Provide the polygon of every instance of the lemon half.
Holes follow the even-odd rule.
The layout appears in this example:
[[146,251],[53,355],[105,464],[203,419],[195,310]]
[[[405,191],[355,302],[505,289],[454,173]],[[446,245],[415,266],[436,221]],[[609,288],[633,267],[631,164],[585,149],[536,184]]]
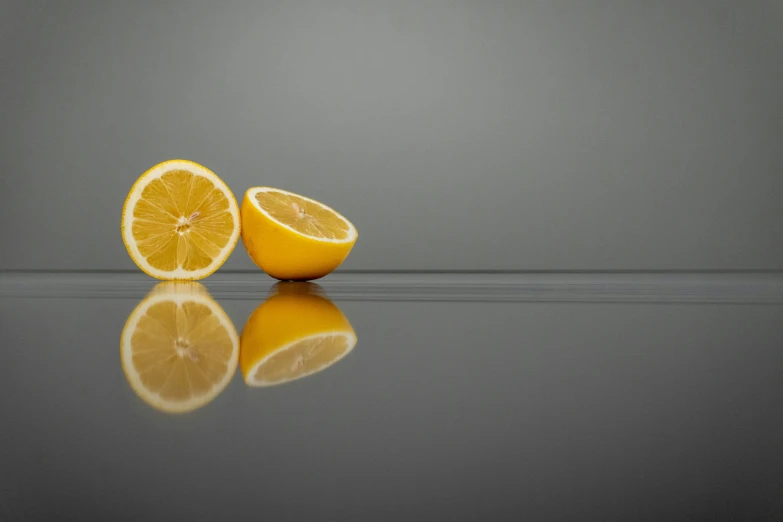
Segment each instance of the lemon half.
[[167,280],[194,280],[204,278],[218,269],[230,255],[238,240],[240,231],[240,216],[237,202],[227,185],[214,173],[202,165],[186,160],[171,160],[156,165],[142,175],[131,188],[123,207],[121,227],[123,240],[130,257],[142,271],[155,278]]
[[153,407],[166,413],[183,413],[202,407],[219,395],[228,384],[236,371],[239,354],[239,338],[228,316],[201,284],[193,282],[167,282],[156,285],[147,297],[141,301],[128,318],[121,336],[121,354],[122,368],[131,387],[140,398]]
[[313,280],[327,275],[340,265],[350,252],[359,235],[353,224],[335,210],[315,200],[286,191],[269,187],[253,187],[246,192],[241,208],[242,240],[252,260],[270,276],[283,280]]
[[327,298],[320,287],[312,283],[289,283],[285,286],[276,285],[274,293],[252,313],[243,330],[241,337],[240,368],[246,383],[251,386],[270,386],[289,382],[309,376],[328,368],[349,354],[356,345],[357,337],[350,323],[337,306]]

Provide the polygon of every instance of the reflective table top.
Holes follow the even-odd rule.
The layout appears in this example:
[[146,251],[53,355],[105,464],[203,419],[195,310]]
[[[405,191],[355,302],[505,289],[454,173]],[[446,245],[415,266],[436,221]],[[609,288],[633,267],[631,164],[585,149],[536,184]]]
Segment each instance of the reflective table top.
[[0,520],[446,520],[776,520],[783,516],[783,275],[770,273],[740,274],[335,274],[313,284],[277,283],[261,274],[218,274],[198,284],[161,284],[141,275],[121,273],[5,273],[0,274]]

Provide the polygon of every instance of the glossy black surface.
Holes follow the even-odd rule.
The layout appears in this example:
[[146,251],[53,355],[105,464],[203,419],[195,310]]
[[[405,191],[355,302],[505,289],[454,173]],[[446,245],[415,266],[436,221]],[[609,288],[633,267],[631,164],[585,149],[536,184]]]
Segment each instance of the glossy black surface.
[[[119,338],[127,317],[156,282],[130,274],[4,274],[0,274],[0,520],[776,520],[783,512],[783,282],[776,274],[459,275],[379,274],[334,275],[318,284],[350,321],[359,339],[355,349],[338,363],[313,376],[271,388],[248,388],[239,372],[216,400],[188,414],[168,415],[152,409],[131,390],[120,364]],[[273,281],[259,274],[218,274],[204,283],[240,332],[252,311],[265,300]]]

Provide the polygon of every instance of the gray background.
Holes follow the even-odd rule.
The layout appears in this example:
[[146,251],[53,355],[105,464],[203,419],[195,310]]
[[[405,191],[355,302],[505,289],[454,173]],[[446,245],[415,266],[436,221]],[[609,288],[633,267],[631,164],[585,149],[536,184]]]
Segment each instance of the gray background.
[[[359,227],[360,239],[344,269],[620,269],[783,268],[783,9],[778,1],[518,1],[106,2],[0,1],[0,242],[0,268],[133,269],[121,241],[119,227],[121,205],[135,177],[157,162],[176,157],[190,158],[215,170],[241,198],[246,187],[265,184],[304,193],[337,207]],[[225,267],[250,269],[251,263],[240,245]]]

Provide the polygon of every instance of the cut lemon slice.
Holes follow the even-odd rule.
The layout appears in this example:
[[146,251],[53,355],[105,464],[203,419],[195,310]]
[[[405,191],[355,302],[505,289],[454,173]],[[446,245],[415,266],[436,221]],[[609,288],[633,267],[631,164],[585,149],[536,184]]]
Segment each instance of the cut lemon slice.
[[243,200],[241,215],[243,242],[251,258],[260,268],[273,277],[283,280],[308,280],[323,277],[339,266],[349,253],[358,238],[357,230],[346,218],[331,208],[312,199],[282,190],[268,187],[254,187],[247,191]]
[[228,384],[236,370],[239,353],[239,338],[229,318],[200,283],[158,283],[130,315],[121,334],[121,358],[123,370],[131,387],[140,398],[153,407],[166,413],[183,413],[202,407],[217,397]]
[[171,160],[156,165],[141,176],[132,187],[123,208],[121,229],[124,243],[131,258],[142,271],[158,279],[177,280],[192,280],[204,278],[218,269],[230,255],[238,240],[240,224],[238,205],[232,193],[223,181],[207,168],[188,160]]
[[332,365],[348,354],[355,344],[356,340],[355,336],[342,332],[320,334],[305,338],[283,347],[259,361],[248,373],[245,381],[252,386],[269,386],[288,382],[314,374]]
[[290,283],[288,287],[277,287],[275,293],[255,310],[246,323],[240,340],[240,368],[246,383],[251,386],[270,386],[288,382],[312,375],[331,366],[351,352],[357,341],[353,328],[337,306],[328,299],[318,285],[295,287],[307,283]]

